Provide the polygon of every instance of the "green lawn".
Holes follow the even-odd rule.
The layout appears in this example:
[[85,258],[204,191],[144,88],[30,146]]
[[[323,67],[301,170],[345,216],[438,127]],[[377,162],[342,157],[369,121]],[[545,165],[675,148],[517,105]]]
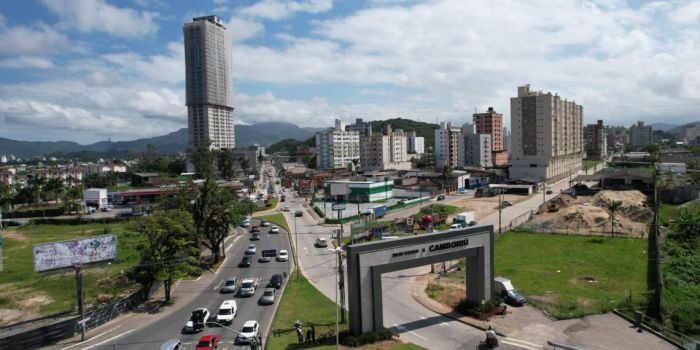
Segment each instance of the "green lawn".
[[283,214],[281,213],[275,213],[277,214],[273,214],[256,217],[256,218],[269,221],[279,226],[289,232],[289,227],[285,218]]
[[670,219],[674,218],[682,209],[700,211],[700,199],[692,202],[688,203],[683,207],[676,205],[661,203],[659,207],[659,222],[661,225],[668,226],[670,223]]
[[584,169],[589,169],[594,167],[602,161],[599,160],[583,160],[583,165]]
[[496,274],[511,279],[515,287],[528,297],[532,303],[546,310],[555,317],[566,318],[607,311],[627,301],[631,292],[633,304],[645,304],[647,261],[647,241],[639,239],[575,236],[512,232],[496,241],[495,252]]
[[18,228],[12,227],[6,229],[4,233],[4,268],[0,276],[0,307],[30,310],[45,314],[71,310],[75,305],[75,275],[72,270],[47,274],[34,273],[33,258],[33,244],[113,233],[117,235],[118,258],[110,264],[104,263],[85,267],[83,275],[84,295],[86,304],[93,303],[99,296],[103,299],[119,295],[135,287],[120,277],[120,272],[137,263],[139,256],[136,246],[138,238],[127,228],[125,223],[112,223],[110,224],[54,225],[43,224],[39,225],[29,224]]

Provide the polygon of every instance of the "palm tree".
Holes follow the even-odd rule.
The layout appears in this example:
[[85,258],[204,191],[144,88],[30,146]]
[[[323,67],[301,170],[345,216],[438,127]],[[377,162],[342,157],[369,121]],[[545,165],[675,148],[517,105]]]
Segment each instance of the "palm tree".
[[39,203],[41,198],[41,193],[46,183],[46,178],[42,176],[35,176],[31,178],[30,178],[28,182],[30,189],[31,187],[32,199],[36,202],[34,203]]
[[615,212],[620,211],[622,208],[622,202],[613,200],[613,201],[606,203],[606,208],[609,212],[610,210],[611,218],[611,237],[614,237],[614,230]]
[[451,178],[452,176],[452,170],[450,166],[445,165],[442,170],[442,176],[441,174],[443,191],[447,192],[445,189],[446,184],[447,180]]
[[58,203],[58,200],[59,194],[63,193],[64,189],[64,184],[62,179],[57,177],[48,180],[45,186],[45,190],[48,192],[52,192],[53,193],[55,198],[55,202]]

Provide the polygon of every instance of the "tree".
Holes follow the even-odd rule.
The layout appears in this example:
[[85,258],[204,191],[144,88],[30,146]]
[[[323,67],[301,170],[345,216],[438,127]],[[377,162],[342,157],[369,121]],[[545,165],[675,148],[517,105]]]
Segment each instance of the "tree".
[[82,213],[82,207],[81,209],[80,199],[82,198],[83,194],[82,188],[78,186],[69,188],[66,192],[64,199],[64,204],[63,209],[65,213],[70,214],[75,212],[78,213]]
[[0,211],[1,211],[5,208],[12,208],[11,204],[14,198],[14,196],[11,191],[10,188],[0,184]]
[[622,208],[622,202],[613,200],[605,204],[608,211],[610,211],[611,217],[611,237],[614,237],[614,230],[615,214],[616,212],[621,210]]
[[105,188],[117,185],[118,175],[114,172],[108,172],[103,174],[96,173],[92,173],[88,175],[83,178],[83,182],[86,188]]
[[32,202],[37,203],[41,202],[41,193],[46,183],[46,178],[42,176],[33,176],[28,181],[28,186],[31,192],[32,196]]
[[452,178],[452,170],[450,166],[445,165],[442,170],[441,179],[442,177],[442,186],[444,191],[447,192],[445,189],[447,181],[448,180]]
[[234,166],[235,158],[231,149],[224,149],[218,152],[217,159],[217,164],[220,176],[223,178],[230,179],[235,176],[235,171]]
[[208,178],[213,176],[213,172],[212,169],[216,155],[210,148],[212,142],[208,139],[198,144],[194,150],[190,153],[190,157],[196,173],[195,175],[201,178]]
[[139,279],[145,288],[151,277],[150,286],[154,280],[163,282],[166,302],[170,301],[171,287],[175,280],[183,277],[197,269],[197,255],[199,250],[194,243],[192,216],[184,210],[174,209],[176,210],[157,211],[153,215],[140,218],[134,225],[134,230],[143,236],[144,240],[138,245],[141,252],[141,264],[132,271],[131,276]]
[[65,188],[64,185],[63,179],[56,177],[55,177],[48,180],[45,186],[45,192],[49,192],[54,194],[55,202],[58,203],[58,199],[60,194],[63,193]]

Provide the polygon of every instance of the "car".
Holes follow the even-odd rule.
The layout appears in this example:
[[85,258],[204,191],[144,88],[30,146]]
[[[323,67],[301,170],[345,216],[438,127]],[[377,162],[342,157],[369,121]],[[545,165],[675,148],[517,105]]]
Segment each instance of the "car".
[[284,261],[288,261],[289,257],[287,250],[280,250],[278,255],[277,257],[277,261],[284,262]]
[[270,226],[270,222],[266,220],[261,220],[261,225],[262,227],[266,227]]
[[301,217],[303,216],[303,212],[301,211],[296,211],[295,213],[295,217]]
[[235,293],[237,290],[240,282],[237,276],[231,276],[225,280],[222,287],[221,288],[220,292],[223,293]]
[[267,305],[274,304],[275,298],[275,288],[265,288],[263,292],[263,294],[259,300],[259,304],[263,305]]
[[250,240],[253,241],[260,240],[260,234],[258,233],[254,233],[250,236]]
[[291,209],[287,206],[286,206],[282,208],[282,211],[287,212],[291,211],[289,210]]
[[259,226],[255,225],[253,225],[250,230],[251,234],[252,233],[260,232],[260,230]]
[[280,289],[282,285],[283,281],[283,276],[280,274],[273,274],[269,282],[266,287],[271,288]]
[[439,201],[447,199],[446,198],[444,194],[441,194],[437,196],[437,200]]
[[401,199],[403,200],[399,200],[398,203],[399,204],[403,204],[407,203],[407,200],[405,199]]
[[502,200],[502,205],[505,206],[511,206],[513,205],[512,202],[505,200],[503,202]]
[[192,311],[191,315],[184,328],[184,333],[195,333],[200,331],[204,329],[204,326],[210,316],[208,309],[204,308],[199,308]]
[[241,227],[248,228],[246,227],[250,227],[250,223],[251,224],[249,220],[247,219],[245,220],[241,223]]
[[235,339],[234,344],[246,344],[250,343],[251,338],[258,338],[260,335],[260,331],[258,321],[250,320],[245,322],[239,333]]
[[241,286],[239,289],[239,295],[245,297],[254,295],[258,284],[258,278],[254,279],[250,278],[249,279],[245,279],[241,282]]
[[252,255],[256,253],[257,251],[256,245],[254,244],[249,244],[245,252],[246,255]]
[[218,349],[220,337],[216,335],[203,335],[199,340],[195,348],[195,350],[213,350]]
[[160,350],[181,350],[183,349],[182,344],[180,339],[171,339],[166,341],[166,342],[162,344]]
[[258,262],[262,263],[266,263],[271,261],[271,257],[267,256],[261,256],[258,260]]
[[235,317],[237,313],[237,304],[235,300],[224,300],[220,307],[216,317],[216,322],[221,324],[230,325]]
[[271,233],[280,233],[280,230],[278,226],[274,225],[270,227],[269,233],[273,234]]
[[546,190],[546,194],[552,194],[553,192],[551,189],[550,190]]
[[328,246],[328,242],[326,238],[322,237],[320,237],[316,239],[315,246],[319,248],[327,247]]
[[243,256],[243,257],[240,263],[239,261],[238,267],[250,267],[251,265],[251,257],[249,256]]
[[462,225],[460,224],[454,223],[456,224],[452,224],[450,227],[450,229],[457,229],[462,228]]

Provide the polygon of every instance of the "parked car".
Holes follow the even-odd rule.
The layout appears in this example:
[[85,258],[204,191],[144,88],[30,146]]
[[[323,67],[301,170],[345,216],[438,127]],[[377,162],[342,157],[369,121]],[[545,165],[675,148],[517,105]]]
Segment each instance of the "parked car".
[[301,211],[296,211],[295,213],[295,217],[301,217],[303,216],[303,212]]
[[218,312],[216,318],[217,323],[229,325],[232,323],[237,313],[237,304],[235,300],[224,300],[220,307]]
[[546,190],[546,194],[551,194],[554,192],[550,189],[548,190]]
[[319,248],[326,247],[328,246],[328,242],[326,238],[322,237],[320,237],[316,239],[315,246]]
[[269,233],[273,234],[271,233],[280,233],[279,227],[275,225],[274,225],[270,227]]
[[183,349],[182,344],[180,339],[171,339],[162,344],[160,350],[181,350]]
[[249,244],[245,252],[245,254],[250,255],[252,255],[256,253],[257,249],[255,244]]
[[243,256],[242,260],[241,261],[238,265],[238,267],[250,267],[251,265],[251,257],[249,256]]
[[277,257],[277,261],[284,262],[284,261],[288,261],[289,257],[288,252],[287,250],[280,250],[278,255]]
[[208,309],[204,308],[199,308],[192,311],[191,315],[184,328],[184,333],[195,333],[200,331],[204,329],[205,324],[210,316]]
[[450,227],[450,229],[458,229],[463,227],[462,224],[452,224]]
[[250,339],[259,337],[260,333],[259,325],[257,321],[250,320],[245,322],[239,333],[235,339],[234,344],[246,344],[250,343]]
[[251,242],[252,241],[260,240],[260,234],[258,233],[253,233],[250,238]]
[[262,305],[267,305],[274,304],[275,298],[275,289],[273,288],[268,288],[264,289],[263,294],[258,302]]
[[280,274],[274,274],[271,278],[269,282],[266,287],[271,288],[280,289],[282,285],[283,281],[283,276]]
[[513,205],[512,202],[505,200],[503,202],[502,200],[502,205],[505,206],[511,206]]
[[441,195],[438,195],[436,199],[439,201],[444,200],[446,199],[444,198],[446,198],[444,194],[439,194]]
[[200,339],[195,348],[195,350],[213,350],[218,349],[218,348],[220,337],[216,335],[205,335],[200,338]]
[[504,300],[507,303],[514,306],[519,306],[525,304],[527,301],[525,297],[518,293],[518,291],[513,287],[512,282],[508,279],[501,277],[495,277],[493,285],[494,294],[501,296]]
[[222,293],[235,293],[237,290],[240,282],[238,278],[239,277],[233,276],[228,278],[224,281],[224,282],[222,287],[220,291]]

